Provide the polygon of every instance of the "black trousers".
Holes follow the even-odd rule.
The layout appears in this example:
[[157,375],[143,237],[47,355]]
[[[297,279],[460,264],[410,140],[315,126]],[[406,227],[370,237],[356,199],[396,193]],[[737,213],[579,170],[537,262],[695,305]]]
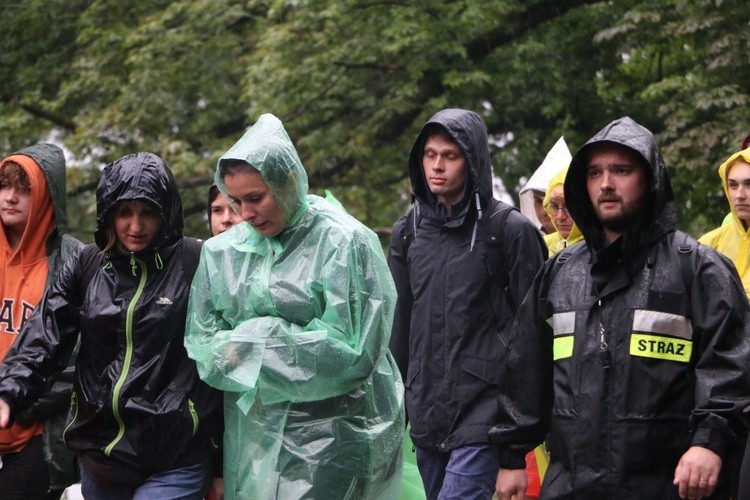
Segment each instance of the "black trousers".
[[21,452],[2,455],[2,467],[0,471],[0,497],[4,500],[46,500],[49,483],[49,473],[47,465],[44,459],[42,435],[33,437]]
[[750,438],[746,444],[745,451],[739,474],[739,488],[737,497],[739,500],[750,499]]

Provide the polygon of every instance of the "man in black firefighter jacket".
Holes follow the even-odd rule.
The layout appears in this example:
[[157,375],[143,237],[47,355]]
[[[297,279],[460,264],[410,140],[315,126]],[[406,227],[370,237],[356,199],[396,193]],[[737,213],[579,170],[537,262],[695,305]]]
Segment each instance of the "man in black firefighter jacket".
[[735,268],[725,257],[676,230],[677,220],[673,194],[666,169],[652,133],[626,116],[609,124],[584,145],[573,157],[564,188],[568,207],[586,242],[564,250],[549,261],[535,280],[505,341],[508,351],[502,379],[508,390],[499,392],[501,416],[489,434],[499,453],[501,467],[496,487],[499,499],[522,498],[525,487],[523,455],[545,439],[551,458],[539,498],[675,499],[729,498],[728,459],[748,433],[743,410],[750,405],[750,308]]

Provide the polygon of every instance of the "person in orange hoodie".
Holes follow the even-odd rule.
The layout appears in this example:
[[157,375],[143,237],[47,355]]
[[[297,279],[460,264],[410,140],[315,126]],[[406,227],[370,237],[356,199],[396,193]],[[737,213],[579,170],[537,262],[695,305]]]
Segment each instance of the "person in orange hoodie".
[[[81,242],[66,234],[65,158],[61,149],[53,144],[39,143],[16,153],[0,161],[0,281],[0,360],[4,358],[18,337],[23,323],[27,319],[66,258]],[[52,389],[36,402],[33,407],[18,416],[14,425],[0,431],[0,496],[4,499],[47,499],[50,485],[59,497],[59,492],[75,480],[72,454],[63,448],[61,432],[70,396],[71,384],[64,374]]]

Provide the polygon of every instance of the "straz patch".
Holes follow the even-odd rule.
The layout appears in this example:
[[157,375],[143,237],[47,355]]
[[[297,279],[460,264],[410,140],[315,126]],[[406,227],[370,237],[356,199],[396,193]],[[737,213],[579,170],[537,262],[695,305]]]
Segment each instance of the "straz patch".
[[633,327],[630,343],[630,354],[634,356],[688,363],[691,357],[693,344],[692,339],[692,324],[690,320],[682,316],[657,311],[643,310],[636,310],[634,314]]
[[553,360],[563,359],[572,357],[574,344],[575,316],[575,311],[560,313],[556,313],[546,321],[552,326],[554,335],[553,348]]

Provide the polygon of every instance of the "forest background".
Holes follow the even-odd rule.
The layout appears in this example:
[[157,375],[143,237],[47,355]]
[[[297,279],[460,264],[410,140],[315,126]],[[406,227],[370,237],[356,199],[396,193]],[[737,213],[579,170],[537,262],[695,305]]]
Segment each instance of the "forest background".
[[95,223],[94,191],[101,167],[125,154],[146,149],[166,158],[180,184],[186,218],[186,234],[206,237],[205,204],[216,161],[264,111],[276,114],[284,123],[309,174],[311,193],[330,189],[347,209],[386,239],[391,225],[408,207],[410,191],[406,164],[410,146],[424,122],[441,107],[463,107],[481,112],[491,136],[493,169],[518,204],[518,192],[561,135],[573,152],[610,120],[627,114],[655,132],[672,177],[682,229],[696,236],[719,224],[729,208],[715,170],[750,131],[748,105],[750,90],[750,4],[747,0],[537,1],[489,0],[244,0],[94,0],[0,0],[0,153],[3,157],[38,140],[54,140],[69,150],[68,192],[69,223],[75,236],[92,242]]

